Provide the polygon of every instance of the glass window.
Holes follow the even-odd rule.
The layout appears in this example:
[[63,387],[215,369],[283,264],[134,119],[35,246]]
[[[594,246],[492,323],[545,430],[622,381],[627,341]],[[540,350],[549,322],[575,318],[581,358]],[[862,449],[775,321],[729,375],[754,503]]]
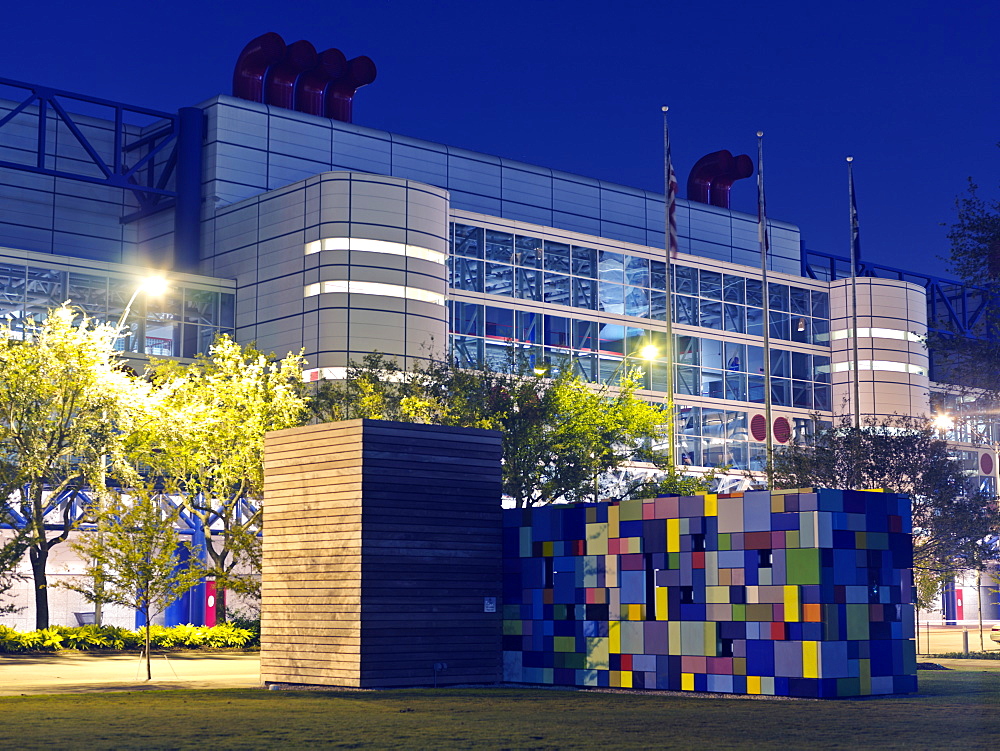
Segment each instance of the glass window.
[[598,309],[608,312],[620,314],[624,314],[624,289],[623,285],[606,282],[602,280],[599,283],[599,298]]
[[650,290],[650,318],[656,320],[665,320],[666,316],[666,291]]
[[812,359],[810,354],[799,352],[791,352],[791,361],[792,365],[791,374],[793,378],[804,380],[812,380]]
[[601,383],[612,383],[616,384],[620,381],[623,358],[617,357],[611,357],[604,355],[598,357],[597,369],[598,367],[598,378]]
[[702,297],[719,300],[722,300],[722,274],[715,272],[701,270],[699,275],[700,277],[700,294]]
[[22,265],[0,264],[0,304],[2,308],[0,314],[23,310],[25,295],[26,267]]
[[790,287],[790,312],[802,316],[807,316],[811,315],[811,307],[809,294],[809,290],[795,287]]
[[472,368],[479,367],[483,360],[483,340],[478,338],[458,336],[452,336],[451,340],[452,348],[452,356],[454,361],[458,366]]
[[828,293],[819,291],[811,291],[812,311],[812,315],[816,317],[829,318],[829,312]]
[[786,341],[790,339],[790,321],[788,313],[771,310],[770,313],[770,337]]
[[768,283],[769,303],[770,311],[783,311],[787,312],[789,309],[789,287],[782,284]]
[[540,332],[538,324],[542,314],[526,311],[516,311],[516,337],[520,342],[535,343],[540,343]]
[[455,223],[454,226],[453,255],[474,258],[484,258],[484,228]]
[[607,352],[625,355],[626,350],[625,338],[626,334],[625,327],[614,324],[605,324],[600,326],[599,335],[600,339],[599,348],[602,352]]
[[180,343],[181,324],[175,320],[169,321],[147,321],[144,348],[145,354],[157,357],[168,357],[180,355],[181,348]]
[[576,246],[572,246],[572,275],[595,279],[597,278],[597,253],[594,249]]
[[741,305],[726,303],[723,305],[724,325],[725,330],[729,332],[740,333],[746,333],[746,308]]
[[192,289],[184,289],[184,299],[183,318],[184,322],[206,325],[218,324],[218,316],[217,312],[219,293],[211,291]]
[[792,341],[808,343],[812,340],[811,323],[812,319],[807,317],[793,314],[790,323],[790,337]]
[[696,337],[676,335],[674,336],[675,346],[674,358],[677,364],[692,365],[696,366],[700,364],[700,339]]
[[573,299],[571,304],[575,307],[589,309],[596,309],[596,292],[598,281],[587,278],[572,277],[572,283]]
[[699,299],[677,295],[675,298],[676,309],[675,311],[674,322],[678,324],[697,326],[700,320],[699,313]]
[[813,404],[812,383],[807,381],[792,380],[792,406],[807,409],[813,409]]
[[700,369],[693,367],[678,365],[676,369],[675,389],[678,394],[695,395],[700,395],[701,391],[700,384]]
[[512,266],[491,262],[486,262],[485,272],[484,289],[485,293],[489,294],[505,296],[513,296],[514,288],[514,271]]
[[813,344],[824,346],[829,346],[829,323],[828,319],[822,318],[811,318],[811,324]]
[[818,383],[814,385],[814,410],[829,411],[831,407],[830,385]]
[[599,256],[599,275],[602,282],[608,282],[618,284],[624,283],[624,255],[607,251],[600,251]]
[[634,286],[649,287],[649,261],[645,258],[629,255],[626,256],[625,279],[625,283]]
[[545,281],[544,288],[544,301],[550,303],[568,306],[572,304],[570,277],[565,275],[549,272],[544,272]]
[[453,268],[451,286],[455,288],[468,291],[483,292],[484,288],[484,262],[462,257],[456,257],[452,259]]
[[515,264],[527,268],[542,268],[542,241],[538,238],[522,236],[515,237]]
[[25,310],[26,315],[33,315],[37,321],[43,320],[49,310],[58,307],[66,298],[64,290],[64,282],[65,272],[43,268],[29,267],[27,271]]
[[544,322],[544,342],[547,347],[560,347],[564,348],[569,347],[571,342],[570,319],[558,316],[549,315],[545,315]]
[[815,381],[826,383],[830,383],[830,357],[817,355],[813,357],[813,372],[812,376]]
[[723,355],[724,347],[724,343],[718,340],[706,338],[700,338],[701,354],[701,366],[706,367],[720,369],[724,367],[724,359]]
[[764,363],[763,348],[755,345],[747,345],[747,372],[753,374],[764,374]]
[[754,375],[748,375],[748,401],[761,404],[765,402],[765,380],[764,376]]
[[[73,305],[81,307],[90,316],[102,320],[106,318],[108,290],[108,279],[104,277],[73,273],[69,273],[67,282],[68,286],[67,296]],[[2,283],[2,271],[0,271],[0,283]]]
[[770,349],[770,368],[772,377],[776,377],[787,378],[791,376],[791,372],[790,351],[775,349]]
[[739,373],[728,372],[726,375],[726,394],[725,398],[733,400],[743,401],[747,401],[747,376]]
[[545,241],[544,246],[544,268],[548,271],[552,271],[567,274],[571,271],[570,246],[567,244]]
[[664,261],[650,261],[650,286],[652,289],[666,291],[666,265]]
[[504,372],[510,369],[513,354],[513,350],[510,345],[496,341],[486,340],[483,344],[483,353],[481,356],[481,361],[487,364],[496,371]]
[[733,372],[745,372],[747,364],[746,357],[746,346],[738,343],[726,342],[724,345],[724,352],[725,366],[726,370]]
[[596,355],[592,354],[579,354],[572,357],[573,367],[573,372],[582,379],[588,382],[594,382],[597,377],[596,371],[597,363]]
[[524,299],[540,301],[542,296],[541,275],[543,272],[532,269],[516,268],[516,297]]
[[514,252],[514,236],[509,233],[490,230],[486,230],[485,235],[485,254],[486,260],[506,264],[512,264]]
[[703,299],[700,305],[700,325],[703,327],[722,330],[722,303]]
[[745,279],[746,291],[746,301],[749,306],[763,307],[763,300],[762,283],[759,279]]
[[223,327],[233,328],[235,325],[235,295],[226,293],[220,294],[220,325]]
[[694,268],[680,265],[674,265],[675,284],[675,292],[682,294],[698,295],[698,270]]
[[573,337],[572,346],[577,349],[584,350],[594,350],[599,349],[598,330],[598,323],[591,321],[573,320]]
[[453,303],[452,314],[451,331],[460,335],[483,336],[482,318],[482,306],[476,304],[456,301]]
[[742,304],[746,302],[745,285],[745,278],[728,274],[724,276],[724,299],[728,302]]
[[624,287],[626,293],[625,302],[625,315],[636,317],[648,318],[650,314],[649,293],[647,289],[632,286]]
[[776,406],[791,406],[791,398],[790,381],[783,378],[775,378],[771,377],[771,392],[772,404]]
[[485,306],[485,337],[509,340],[514,338],[514,311],[509,309],[490,306]]
[[746,307],[746,333],[756,336],[763,336],[763,309],[759,307]]
[[702,369],[701,373],[702,385],[701,395],[705,397],[720,399],[725,398],[725,374],[721,371]]

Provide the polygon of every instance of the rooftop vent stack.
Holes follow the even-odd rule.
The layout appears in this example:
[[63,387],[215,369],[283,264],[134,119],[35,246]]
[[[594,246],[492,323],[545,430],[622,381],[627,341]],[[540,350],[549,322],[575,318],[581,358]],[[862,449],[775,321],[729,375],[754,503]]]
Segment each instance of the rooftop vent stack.
[[295,88],[295,109],[309,114],[325,117],[325,106],[327,89],[332,82],[345,76],[347,72],[347,61],[343,52],[335,48],[331,48],[319,54],[317,66],[304,72],[298,77]]
[[753,162],[748,155],[733,156],[728,150],[721,150],[704,156],[695,163],[689,174],[687,189],[689,200],[730,209],[730,191],[733,183],[737,180],[751,176],[754,170]]
[[287,48],[281,36],[273,32],[269,32],[254,39],[245,46],[236,63],[233,80],[233,96],[251,101],[264,102],[265,80],[270,69],[284,58]]
[[306,40],[301,40],[288,45],[283,59],[270,66],[266,72],[264,85],[265,103],[292,110],[295,104],[295,93],[298,80],[305,72],[315,68],[319,62],[319,57],[314,46]]
[[325,103],[325,114],[329,118],[348,123],[352,122],[353,106],[353,97],[358,89],[374,81],[377,73],[375,65],[371,59],[366,56],[359,56],[347,62],[347,75],[332,81],[326,92]]

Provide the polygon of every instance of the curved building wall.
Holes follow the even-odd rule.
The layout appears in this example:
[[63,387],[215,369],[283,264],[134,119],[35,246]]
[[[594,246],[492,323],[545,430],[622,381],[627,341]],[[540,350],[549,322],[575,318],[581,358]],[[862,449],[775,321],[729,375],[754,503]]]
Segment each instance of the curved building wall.
[[238,280],[237,339],[256,342],[260,349],[281,355],[302,348],[313,376],[337,376],[337,370],[375,350],[394,358],[405,367],[413,360],[443,354],[447,343],[447,270],[448,192],[404,179],[348,172],[328,172],[219,210],[210,222],[205,269],[216,276],[233,276]]
[[[861,416],[878,419],[895,415],[921,416],[929,414],[928,356],[925,343],[927,332],[926,293],[923,288],[911,283],[887,279],[865,277],[856,279],[857,299],[858,391]],[[854,324],[852,318],[852,284],[849,278],[830,283],[831,319],[830,324],[833,413],[850,416],[854,413]]]

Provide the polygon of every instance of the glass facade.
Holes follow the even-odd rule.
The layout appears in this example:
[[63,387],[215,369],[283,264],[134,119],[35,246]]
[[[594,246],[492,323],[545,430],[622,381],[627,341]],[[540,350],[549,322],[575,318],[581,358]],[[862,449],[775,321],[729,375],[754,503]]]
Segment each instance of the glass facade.
[[[454,289],[648,319],[666,320],[666,263],[635,255],[588,248],[464,224],[452,224],[449,284]],[[740,334],[763,336],[763,288],[760,279],[699,269],[673,263],[674,323]],[[772,339],[825,346],[829,344],[829,300],[826,292],[769,282],[769,334]]]
[[[534,367],[572,368],[583,380],[606,383],[616,381],[624,367],[641,373],[644,388],[666,391],[666,350],[663,332],[637,327],[451,300],[450,309],[452,353],[457,364],[473,368],[484,361],[499,366],[508,361],[511,346]],[[765,400],[764,358],[761,346],[686,335],[675,335],[675,394],[763,404]],[[772,405],[823,411],[830,411],[830,357],[774,347],[770,348]],[[662,356],[648,361],[637,354],[646,345],[655,345]]]
[[[117,341],[119,350],[159,357],[192,357],[206,351],[218,333],[234,333],[235,299],[233,294],[172,284],[161,296],[138,294],[125,321],[128,332]],[[83,273],[7,262],[0,264],[0,316],[6,316],[14,330],[22,327],[25,318],[43,319],[48,311],[68,301],[98,321],[114,323],[119,321],[139,282],[135,279],[121,278],[99,273]]]

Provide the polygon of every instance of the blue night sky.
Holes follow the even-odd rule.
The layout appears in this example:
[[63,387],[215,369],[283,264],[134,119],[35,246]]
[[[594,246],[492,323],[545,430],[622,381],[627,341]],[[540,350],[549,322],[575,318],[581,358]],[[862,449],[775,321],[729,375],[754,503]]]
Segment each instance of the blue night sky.
[[[683,196],[687,173],[699,156],[722,148],[755,156],[755,131],[764,130],[768,215],[800,225],[807,248],[847,255],[849,234],[845,155],[854,155],[864,257],[879,263],[945,274],[946,228],[954,217],[954,201],[971,175],[995,199],[1000,181],[1000,2],[840,2],[836,3],[631,0],[610,3],[552,0],[402,2],[398,0],[266,3],[256,1],[151,3],[51,0],[5,6],[0,76],[164,110],[175,110],[230,91],[233,65],[244,44],[265,31],[277,31],[288,42],[306,38],[318,48],[339,47],[350,57],[366,54],[378,65],[378,80],[358,93],[354,109],[357,123],[647,189],[662,190],[661,105],[669,105],[674,160]],[[734,185],[733,208],[756,213],[753,179]]]

